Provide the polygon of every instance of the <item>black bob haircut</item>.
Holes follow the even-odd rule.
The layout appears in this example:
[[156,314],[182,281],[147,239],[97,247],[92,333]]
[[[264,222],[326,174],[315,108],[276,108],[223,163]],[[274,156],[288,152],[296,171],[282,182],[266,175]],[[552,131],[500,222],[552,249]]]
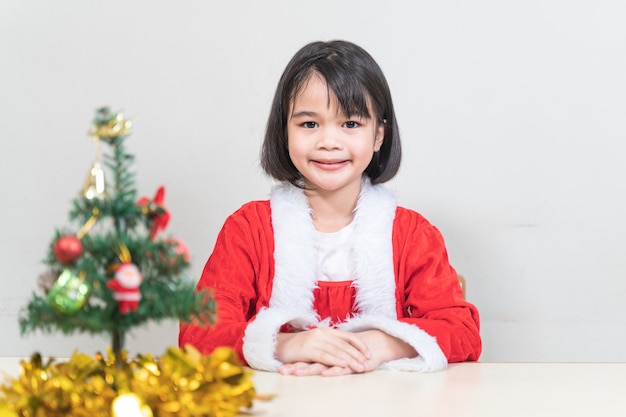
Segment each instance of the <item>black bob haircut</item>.
[[[261,166],[268,175],[279,181],[287,181],[300,187],[302,177],[290,159],[288,148],[287,127],[289,114],[294,101],[300,91],[313,74],[319,74],[336,97],[340,107],[346,115],[373,118],[379,124],[384,124],[384,139],[380,150],[374,154],[372,160],[364,172],[370,179],[373,184],[383,183],[393,178],[399,170],[401,159],[401,150],[400,137],[389,87],[382,71],[370,54],[358,45],[346,41],[337,40],[328,42],[314,42],[306,45],[295,54],[286,67],[279,81],[272,104],[261,151]],[[369,115],[368,102],[375,115]]]

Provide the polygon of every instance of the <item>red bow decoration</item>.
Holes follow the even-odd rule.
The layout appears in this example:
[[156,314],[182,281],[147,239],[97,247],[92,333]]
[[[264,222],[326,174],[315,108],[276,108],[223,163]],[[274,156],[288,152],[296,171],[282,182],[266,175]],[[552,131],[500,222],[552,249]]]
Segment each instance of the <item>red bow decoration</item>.
[[170,215],[163,205],[165,194],[165,188],[162,186],[157,189],[155,196],[152,200],[146,197],[141,197],[136,203],[141,209],[142,213],[150,219],[150,234],[151,240],[154,240],[159,231],[165,229],[170,219]]

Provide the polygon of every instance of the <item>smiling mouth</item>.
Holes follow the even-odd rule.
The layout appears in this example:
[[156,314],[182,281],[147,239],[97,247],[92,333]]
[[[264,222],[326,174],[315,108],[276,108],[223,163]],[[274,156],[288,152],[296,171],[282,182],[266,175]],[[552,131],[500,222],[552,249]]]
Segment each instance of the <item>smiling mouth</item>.
[[314,163],[323,164],[328,165],[339,164],[347,162],[347,160],[313,160]]
[[339,169],[348,164],[349,160],[312,160],[312,163],[320,169],[329,170]]

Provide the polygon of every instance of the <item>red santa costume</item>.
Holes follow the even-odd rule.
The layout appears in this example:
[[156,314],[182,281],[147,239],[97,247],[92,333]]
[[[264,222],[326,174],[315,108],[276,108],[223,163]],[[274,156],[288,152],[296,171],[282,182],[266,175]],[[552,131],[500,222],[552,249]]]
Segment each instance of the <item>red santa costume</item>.
[[302,190],[289,184],[281,185],[273,190],[269,201],[248,202],[227,219],[219,235],[213,252],[205,266],[197,288],[212,288],[217,306],[217,323],[207,328],[185,323],[181,324],[179,345],[191,344],[204,353],[209,353],[218,346],[232,346],[245,363],[256,369],[275,370],[282,364],[274,355],[277,334],[286,328],[301,329],[329,325],[351,332],[379,329],[408,343],[419,353],[417,357],[394,360],[381,364],[380,369],[420,371],[433,371],[445,368],[448,362],[477,360],[481,351],[478,310],[464,300],[456,272],[449,264],[443,238],[437,229],[416,212],[397,206],[395,197],[381,185],[372,185],[364,179],[353,222],[354,229],[351,249],[355,258],[354,280],[338,282],[320,282],[316,266],[317,235],[307,198]]

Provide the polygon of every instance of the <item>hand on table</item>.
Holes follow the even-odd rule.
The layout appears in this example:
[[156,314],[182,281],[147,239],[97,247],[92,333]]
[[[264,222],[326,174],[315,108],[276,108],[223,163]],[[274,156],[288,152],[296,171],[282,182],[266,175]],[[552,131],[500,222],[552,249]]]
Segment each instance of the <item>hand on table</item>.
[[284,363],[278,370],[280,374],[303,376],[313,375],[334,376],[366,372],[376,369],[383,362],[401,358],[411,358],[417,356],[416,351],[407,343],[380,330],[370,330],[357,333],[351,333],[329,328],[320,328],[296,333],[282,333],[278,335],[277,352],[277,358]]
[[[368,362],[371,357],[371,353],[366,345],[357,334],[325,327],[293,333],[279,333],[277,338],[276,353],[277,359],[287,365],[301,363],[318,364],[328,368],[338,367],[343,368],[348,368],[353,372],[365,372],[369,367]],[[320,373],[323,367],[312,367]],[[290,369],[294,367],[286,367]]]

